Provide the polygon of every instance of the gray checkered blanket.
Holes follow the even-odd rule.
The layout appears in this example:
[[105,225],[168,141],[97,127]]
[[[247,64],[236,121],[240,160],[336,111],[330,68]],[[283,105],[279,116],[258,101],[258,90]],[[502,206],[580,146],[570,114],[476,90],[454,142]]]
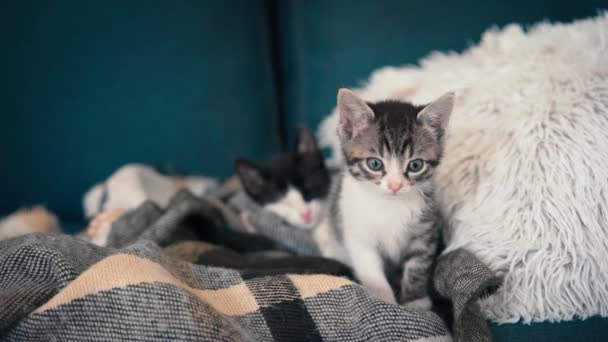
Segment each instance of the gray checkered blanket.
[[386,304],[370,297],[365,289],[348,278],[348,272],[341,264],[318,257],[287,256],[283,253],[264,252],[270,245],[251,239],[251,244],[262,246],[259,250],[246,250],[240,235],[237,239],[219,228],[227,222],[214,203],[181,193],[163,210],[148,202],[113,223],[109,247],[99,247],[75,236],[44,234],[33,234],[0,241],[0,339],[4,341],[109,341],[114,340],[159,341],[173,340],[188,341],[444,341],[452,339],[444,323],[435,313],[410,311],[399,306]]
[[[479,298],[493,293],[501,284],[502,280],[496,276],[493,272],[474,255],[466,250],[459,249],[438,257],[435,263],[431,293],[435,293],[435,310],[442,311],[442,315],[450,324],[454,339],[458,341],[473,342],[492,341],[492,337],[488,323],[481,313],[477,302]],[[234,207],[247,213],[247,219],[251,230],[274,241],[282,247],[302,255],[319,255],[320,251],[315,240],[313,231],[293,227],[279,217],[258,207],[241,192],[235,191],[230,200]]]

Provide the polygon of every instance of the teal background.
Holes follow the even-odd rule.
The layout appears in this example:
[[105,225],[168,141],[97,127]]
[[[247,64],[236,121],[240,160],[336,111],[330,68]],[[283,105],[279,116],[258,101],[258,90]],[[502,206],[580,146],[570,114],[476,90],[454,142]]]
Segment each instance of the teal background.
[[608,340],[608,319],[599,317],[594,317],[584,320],[575,320],[567,322],[553,323],[546,322],[529,324],[524,324],[520,323],[514,324],[492,324],[491,329],[495,342],[526,342],[530,341],[535,342],[570,342],[574,341],[589,342],[604,342]]
[[231,174],[233,158],[242,155],[257,159],[266,158],[278,151],[276,120],[276,105],[264,2],[256,0],[226,1],[181,0],[177,1],[147,0],[62,1],[19,0],[0,3],[0,37],[3,47],[0,59],[0,128],[0,176],[1,180],[0,213],[10,212],[24,205],[44,203],[66,221],[79,220],[82,216],[81,197],[88,188],[125,163],[138,162],[178,171],[222,177]]

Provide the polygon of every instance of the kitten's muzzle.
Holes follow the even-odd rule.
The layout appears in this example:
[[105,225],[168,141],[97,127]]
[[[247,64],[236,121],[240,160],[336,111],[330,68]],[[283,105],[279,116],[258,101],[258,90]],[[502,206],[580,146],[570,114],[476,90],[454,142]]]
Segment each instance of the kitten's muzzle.
[[311,222],[312,216],[312,210],[309,208],[308,208],[301,212],[300,211],[300,216],[305,223],[308,224]]
[[401,182],[389,182],[388,184],[388,188],[393,192],[391,193],[395,194],[403,187],[403,183]]

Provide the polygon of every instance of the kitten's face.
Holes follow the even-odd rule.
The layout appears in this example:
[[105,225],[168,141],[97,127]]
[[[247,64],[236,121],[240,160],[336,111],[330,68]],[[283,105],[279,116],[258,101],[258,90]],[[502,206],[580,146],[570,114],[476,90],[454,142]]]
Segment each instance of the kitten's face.
[[314,227],[320,222],[323,212],[323,205],[329,191],[330,183],[330,175],[324,164],[323,156],[317,145],[313,135],[308,129],[299,129],[297,138],[295,152],[278,155],[265,165],[258,165],[242,159],[237,160],[235,164],[236,171],[246,193],[256,202],[265,209],[270,210],[294,226],[309,229]]
[[277,201],[269,203],[263,206],[264,209],[271,211],[281,217],[292,225],[301,228],[308,229],[312,229],[320,222],[322,214],[325,198],[315,198],[307,200],[303,195],[301,191],[291,185],[288,189]]
[[340,115],[340,122],[338,130],[347,166],[348,173],[367,189],[389,196],[403,196],[412,191],[426,192],[431,189],[431,177],[441,158],[443,137],[453,105],[453,94],[447,94],[425,107],[418,107],[404,102],[388,101],[371,104],[366,103],[351,91],[344,89],[339,91],[338,104]]

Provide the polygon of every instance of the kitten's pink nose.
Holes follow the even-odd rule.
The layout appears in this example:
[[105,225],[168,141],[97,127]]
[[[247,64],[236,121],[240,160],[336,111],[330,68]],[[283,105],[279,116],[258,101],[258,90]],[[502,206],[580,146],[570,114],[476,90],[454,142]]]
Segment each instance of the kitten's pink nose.
[[312,215],[312,212],[310,208],[307,208],[307,209],[301,212],[300,215],[302,219],[305,223],[310,223]]
[[403,184],[402,182],[390,182],[388,183],[388,187],[394,194],[396,193],[402,188]]

